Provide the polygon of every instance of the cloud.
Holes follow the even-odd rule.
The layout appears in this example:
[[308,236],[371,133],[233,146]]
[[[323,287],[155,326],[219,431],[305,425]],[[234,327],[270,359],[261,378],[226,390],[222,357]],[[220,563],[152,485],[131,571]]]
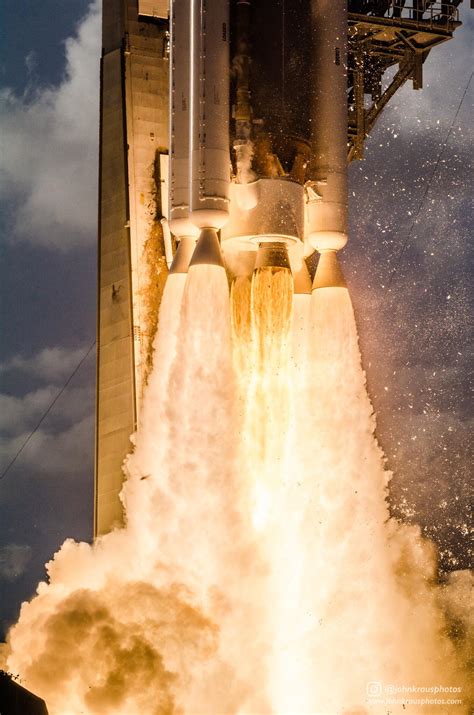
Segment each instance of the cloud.
[[8,581],[14,581],[20,577],[24,572],[32,556],[32,548],[28,545],[21,545],[13,543],[1,548],[0,549],[0,577]]
[[67,378],[77,366],[86,353],[86,348],[82,347],[74,349],[67,348],[58,346],[60,347],[48,347],[33,355],[28,357],[20,355],[15,356],[0,364],[0,374],[5,373],[12,373],[16,372],[28,374],[41,380],[47,381],[52,384],[57,384]]
[[28,75],[32,75],[37,68],[38,64],[38,56],[36,50],[32,50],[25,56],[25,65],[27,69]]
[[26,390],[24,395],[0,393],[0,470],[4,469],[15,456],[43,416],[52,408],[21,454],[21,465],[45,474],[48,470],[55,473],[81,467],[84,463],[84,454],[89,453],[93,438],[94,383],[90,371],[80,370],[74,377],[74,381],[58,396],[66,378],[70,376],[86,352],[84,348],[72,349],[52,346],[28,357],[16,356],[0,364],[0,375],[14,376],[19,373],[23,382],[40,381],[41,386]]
[[[9,88],[0,89],[0,100],[3,105],[0,121],[2,164],[0,171],[0,197],[4,203],[7,220],[7,232],[13,237],[64,250],[79,243],[92,243],[96,240],[99,106],[100,4],[95,0],[90,6],[87,14],[77,27],[76,35],[65,42],[66,65],[63,81],[56,87],[29,88],[23,96],[18,96]],[[32,63],[29,54],[25,61]]]
[[[29,472],[34,479],[38,474],[49,476],[79,472],[89,467],[94,430],[94,415],[88,414],[81,420],[75,422],[70,426],[58,430],[54,433],[48,433],[42,429],[37,430],[21,454],[17,463],[21,467],[23,472]],[[29,435],[29,431],[3,440],[0,444],[0,465],[3,470],[15,456]]]
[[[0,393],[0,433],[12,435],[17,435],[32,428],[46,411],[58,394],[58,388],[50,386],[33,391],[22,397],[16,397]],[[48,431],[55,431],[54,426],[59,422],[63,424],[72,422],[82,418],[84,414],[90,412],[92,400],[92,389],[89,385],[84,387],[70,388],[65,392],[54,406],[54,413],[48,416]]]
[[24,429],[31,422],[37,420],[40,415],[45,411],[54,398],[54,388],[50,387],[37,390],[19,398],[10,395],[0,394],[0,431],[16,434]]

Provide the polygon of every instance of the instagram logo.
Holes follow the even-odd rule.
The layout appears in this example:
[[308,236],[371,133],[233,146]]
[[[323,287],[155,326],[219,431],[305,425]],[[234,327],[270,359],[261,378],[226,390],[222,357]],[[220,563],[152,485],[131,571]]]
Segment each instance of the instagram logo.
[[381,695],[382,693],[382,685],[380,682],[376,681],[372,681],[367,683],[366,690],[368,696],[371,697],[377,697]]

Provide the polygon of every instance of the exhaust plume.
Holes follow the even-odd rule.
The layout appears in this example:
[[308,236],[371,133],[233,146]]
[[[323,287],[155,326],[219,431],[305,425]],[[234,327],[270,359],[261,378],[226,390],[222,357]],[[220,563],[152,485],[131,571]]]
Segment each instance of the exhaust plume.
[[[22,606],[19,622],[10,630],[8,668],[21,674],[24,684],[46,700],[51,715],[328,715],[380,713],[382,706],[368,689],[370,683],[458,688],[462,705],[449,705],[450,715],[470,712],[466,664],[470,638],[465,605],[470,586],[467,574],[454,574],[446,585],[438,583],[435,546],[420,536],[420,531],[391,519],[387,503],[388,471],[374,435],[375,420],[365,385],[352,306],[347,288],[319,288],[310,294],[293,295],[292,273],[283,266],[261,266],[251,276],[232,282],[231,301],[224,267],[199,263],[167,279],[154,346],[154,369],[150,376],[133,452],[126,461],[127,480],[122,493],[127,526],[97,539],[92,546],[67,541],[47,566],[49,581],[39,585],[36,598]],[[391,713],[427,713],[426,706],[413,704],[406,693],[390,706]]]

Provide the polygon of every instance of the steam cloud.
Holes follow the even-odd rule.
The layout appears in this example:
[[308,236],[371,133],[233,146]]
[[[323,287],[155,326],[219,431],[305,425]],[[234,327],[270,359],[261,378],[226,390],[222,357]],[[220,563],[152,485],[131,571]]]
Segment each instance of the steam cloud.
[[[450,707],[450,713],[467,713],[469,693],[465,665],[469,637],[463,604],[469,585],[466,574],[457,574],[445,587],[437,584],[435,548],[415,529],[389,519],[386,499],[388,475],[374,435],[375,421],[365,386],[352,307],[347,289],[322,289],[309,296],[292,296],[290,272],[265,270],[233,284],[230,305],[226,272],[218,266],[192,266],[188,274],[168,277],[154,349],[155,361],[132,454],[126,462],[128,477],[122,495],[127,513],[127,527],[98,539],[92,547],[67,541],[48,566],[49,584],[40,584],[35,600],[23,605],[20,620],[10,633],[8,668],[21,674],[24,684],[46,699],[51,715],[136,715],[272,713],[291,715],[313,713],[378,713],[381,707],[367,696],[367,682],[461,687],[463,705]],[[401,703],[390,707],[394,713],[424,713],[423,707]]]

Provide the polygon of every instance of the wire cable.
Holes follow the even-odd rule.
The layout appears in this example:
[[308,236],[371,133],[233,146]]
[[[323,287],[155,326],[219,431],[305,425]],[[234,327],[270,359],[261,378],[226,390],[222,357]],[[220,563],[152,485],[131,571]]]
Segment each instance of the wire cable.
[[387,289],[390,288],[394,277],[398,270],[400,264],[408,245],[422,208],[429,191],[432,182],[435,176],[440,162],[445,150],[455,123],[465,98],[474,73],[472,72],[464,91],[455,115],[440,150],[432,172],[428,181],[424,192],[420,201],[415,215],[403,244],[397,260],[396,264],[391,273],[387,285]]
[[66,381],[47,408],[34,428],[22,444],[7,466],[0,475],[0,481],[4,478],[15,463],[19,457],[52,409],[58,400],[67,388],[95,346],[96,344],[95,339],[88,349]]

